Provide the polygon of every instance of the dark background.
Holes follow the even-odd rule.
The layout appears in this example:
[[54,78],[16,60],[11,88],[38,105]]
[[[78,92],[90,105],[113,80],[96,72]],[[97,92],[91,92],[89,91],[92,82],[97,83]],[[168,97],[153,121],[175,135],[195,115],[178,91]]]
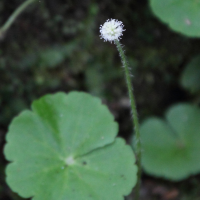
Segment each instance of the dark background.
[[[60,91],[68,92],[72,90],[85,91],[101,98],[115,116],[120,128],[119,135],[125,138],[128,142],[132,132],[129,103],[123,70],[118,53],[114,44],[104,43],[99,37],[99,26],[110,18],[118,19],[124,23],[126,30],[121,41],[125,46],[126,54],[128,58],[133,76],[133,83],[140,121],[151,115],[163,116],[166,109],[171,105],[178,102],[194,102],[198,97],[181,87],[180,82],[180,76],[187,63],[196,55],[200,54],[200,40],[188,38],[171,30],[154,16],[147,0],[116,0],[111,1],[103,0],[99,1],[91,0],[38,0],[30,6],[20,15],[4,37],[0,41],[0,146],[1,150],[0,159],[0,200],[18,200],[22,199],[12,192],[6,184],[4,171],[7,163],[4,157],[3,152],[5,137],[9,124],[14,116],[24,109],[30,108],[31,102],[45,94]],[[143,174],[143,182],[141,192],[143,200],[200,200],[200,180],[197,175],[177,183],[159,179]],[[19,0],[0,0],[0,26],[4,23],[12,13],[23,1]]]

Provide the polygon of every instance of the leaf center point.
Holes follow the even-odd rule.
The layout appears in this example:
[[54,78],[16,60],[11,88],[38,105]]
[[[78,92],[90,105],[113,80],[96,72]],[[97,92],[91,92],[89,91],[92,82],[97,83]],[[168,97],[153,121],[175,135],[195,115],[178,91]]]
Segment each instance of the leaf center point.
[[75,162],[74,158],[72,157],[74,156],[69,156],[65,161],[66,165],[69,165],[67,166],[74,164]]

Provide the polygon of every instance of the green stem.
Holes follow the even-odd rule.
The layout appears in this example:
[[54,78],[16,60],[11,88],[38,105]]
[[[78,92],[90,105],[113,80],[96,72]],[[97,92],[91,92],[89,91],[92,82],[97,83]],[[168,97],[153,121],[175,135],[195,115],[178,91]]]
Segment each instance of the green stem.
[[131,82],[131,78],[128,66],[128,63],[122,47],[119,41],[115,39],[115,43],[119,52],[122,62],[125,72],[125,76],[128,89],[129,96],[131,104],[132,113],[133,117],[133,122],[135,133],[135,141],[136,139],[135,151],[137,159],[138,172],[137,177],[138,178],[137,183],[135,189],[135,196],[134,200],[139,200],[139,196],[141,180],[141,145],[140,138],[139,125],[136,106],[134,95],[133,92],[133,88]]
[[11,15],[8,19],[0,29],[0,37],[5,34],[7,30],[8,30],[15,20],[27,7],[28,6],[36,0],[27,0],[21,4]]

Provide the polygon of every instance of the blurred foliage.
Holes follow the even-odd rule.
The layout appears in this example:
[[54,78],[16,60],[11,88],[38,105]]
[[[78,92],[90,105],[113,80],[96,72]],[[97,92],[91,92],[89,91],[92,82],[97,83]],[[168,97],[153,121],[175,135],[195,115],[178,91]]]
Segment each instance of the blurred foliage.
[[[21,15],[0,42],[0,119],[1,149],[3,149],[5,133],[8,125],[12,118],[25,108],[30,107],[31,102],[44,94],[60,91],[82,90],[101,97],[111,110],[120,124],[120,135],[128,139],[132,131],[127,93],[119,56],[114,45],[99,39],[99,25],[104,23],[109,18],[115,18],[123,22],[126,30],[121,42],[126,46],[126,52],[133,75],[133,82],[139,113],[140,120],[153,114],[161,117],[168,106],[177,102],[194,102],[199,104],[199,91],[192,95],[189,90],[183,89],[179,82],[183,70],[193,57],[200,53],[200,41],[196,39],[191,39],[173,32],[160,22],[152,13],[147,0],[124,0],[102,1],[88,0],[84,1],[72,0],[65,1],[61,0],[38,0]],[[0,0],[0,25],[4,23],[11,14],[23,0]],[[10,191],[4,182],[4,173],[5,161],[1,152],[0,181],[1,186],[0,199],[9,200],[20,200],[18,196]],[[193,191],[187,190],[187,198]]]
[[191,37],[200,37],[200,26],[199,22],[200,14],[199,9],[200,11],[200,1],[198,0],[189,1],[187,0],[167,0],[169,1],[163,0],[150,0],[151,7],[156,16],[161,20],[169,25],[171,29],[178,32]]
[[192,93],[200,93],[200,56],[198,55],[199,56],[195,56],[186,66],[182,73],[180,81],[181,85],[190,91]]
[[143,147],[142,158],[142,164],[146,172],[153,175],[158,177],[162,177],[169,180],[178,181],[188,178],[191,175],[198,174],[200,171],[200,156],[199,158],[200,147],[199,143],[200,139],[200,110],[198,107],[191,104],[177,104],[170,107],[167,111],[165,116],[165,120],[155,117],[151,117],[145,120],[141,125],[141,142]]

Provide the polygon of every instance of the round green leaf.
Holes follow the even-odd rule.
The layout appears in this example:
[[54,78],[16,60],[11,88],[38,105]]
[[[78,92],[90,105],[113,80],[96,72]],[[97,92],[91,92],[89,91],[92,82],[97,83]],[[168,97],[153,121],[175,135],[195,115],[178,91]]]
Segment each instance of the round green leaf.
[[189,91],[193,93],[198,92],[200,91],[200,56],[196,56],[196,57],[192,59],[192,60],[186,67],[182,73],[181,78],[181,82],[182,86],[189,90]]
[[141,138],[143,151],[142,154],[142,163],[145,171],[148,173],[156,176],[178,181],[187,177],[192,174],[200,173],[200,147],[199,143],[200,139],[200,109],[196,106],[185,104],[179,104],[172,107],[167,112],[165,121],[158,118],[150,118],[145,121],[141,126]]
[[200,17],[200,11],[199,13],[200,7],[200,0],[150,0],[150,4],[153,11],[156,16],[165,23],[167,23],[173,30],[181,33],[191,37],[200,37],[200,25],[199,21]]
[[137,167],[135,165],[135,160],[134,155],[130,147],[125,144],[124,140],[120,139],[115,139],[118,130],[118,126],[113,117],[105,105],[102,105],[100,99],[81,92],[72,92],[67,95],[63,93],[59,93],[52,95],[47,95],[35,101],[32,105],[32,111],[27,110],[23,112],[12,121],[6,138],[7,142],[5,149],[6,158],[11,162],[7,167],[6,171],[7,177],[7,182],[12,189],[24,198],[33,197],[33,200],[64,200],[68,199],[73,200],[109,200],[111,199],[122,200],[124,195],[128,195],[136,182]]

